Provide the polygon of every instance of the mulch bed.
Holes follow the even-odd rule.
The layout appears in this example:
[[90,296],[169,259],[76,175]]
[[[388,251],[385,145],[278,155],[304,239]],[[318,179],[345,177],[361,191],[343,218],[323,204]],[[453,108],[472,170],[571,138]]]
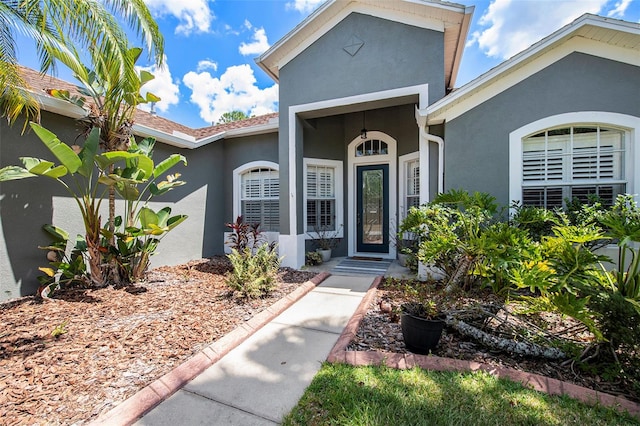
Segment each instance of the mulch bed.
[[[557,361],[513,355],[505,352],[491,350],[468,338],[446,328],[437,347],[432,353],[437,356],[479,362],[490,365],[534,373],[579,385],[588,388],[625,398],[640,403],[640,394],[637,387],[631,381],[620,378],[607,380],[596,368],[586,371],[573,364],[562,365],[562,361]],[[347,351],[368,351],[402,353],[410,353],[405,346],[397,312],[389,312],[389,307],[393,310],[409,299],[392,287],[385,287],[384,281],[377,290],[366,314],[360,323],[355,337],[346,348]],[[479,302],[486,303],[497,298],[488,291],[469,292],[463,297],[458,295],[457,300],[450,302],[458,307]],[[545,314],[545,322],[550,327],[562,327],[569,319],[555,315]],[[635,354],[634,365],[629,369],[640,368],[640,354]],[[576,340],[587,339],[591,337],[584,334],[573,336]]]
[[[0,305],[2,324],[0,331],[0,418],[3,425],[34,424],[83,424],[108,411],[198,352],[292,291],[316,274],[283,268],[279,275],[279,286],[269,297],[248,301],[236,299],[224,283],[224,273],[231,269],[226,257],[213,257],[174,267],[163,267],[150,271],[147,282],[130,289],[67,289],[56,292],[53,300],[42,301],[30,296]],[[65,333],[55,337],[51,333],[57,328]]]

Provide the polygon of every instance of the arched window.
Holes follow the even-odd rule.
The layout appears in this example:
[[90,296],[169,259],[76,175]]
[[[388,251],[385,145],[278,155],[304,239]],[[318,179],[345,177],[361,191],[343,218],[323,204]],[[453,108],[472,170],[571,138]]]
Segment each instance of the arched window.
[[593,197],[606,205],[611,205],[618,194],[625,193],[627,184],[625,166],[625,131],[610,127],[595,125],[575,125],[545,129],[530,135],[522,139],[522,204],[527,205],[538,206],[550,208],[563,206],[564,201],[577,199],[584,203]]
[[380,155],[384,155],[388,154],[388,145],[386,142],[376,139],[369,139],[364,141],[355,148],[355,156],[358,157]]
[[260,223],[260,229],[264,231],[279,231],[279,174],[278,170],[268,167],[254,167],[240,173],[240,212],[246,223]]

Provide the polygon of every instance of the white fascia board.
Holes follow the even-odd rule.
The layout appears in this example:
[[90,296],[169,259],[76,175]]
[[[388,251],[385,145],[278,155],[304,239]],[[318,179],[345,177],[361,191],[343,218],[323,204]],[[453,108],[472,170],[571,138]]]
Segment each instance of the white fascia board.
[[506,71],[498,78],[490,79],[477,86],[463,96],[453,97],[456,93],[452,94],[452,98],[445,102],[439,101],[430,106],[425,110],[420,111],[421,115],[428,115],[428,125],[434,125],[454,119],[512,87],[563,58],[575,52],[583,53],[624,63],[640,66],[640,56],[636,51],[586,39],[580,37],[576,37],[533,59],[517,68]]
[[[422,17],[407,10],[397,10],[381,8],[380,5],[385,3],[370,1],[343,1],[329,0],[322,5],[314,12],[291,31],[255,60],[258,65],[278,83],[278,69],[286,64],[296,57],[350,14],[354,12],[377,17],[418,27],[443,32],[445,31],[445,23],[439,19]],[[402,0],[406,2],[416,4],[425,7],[433,7],[453,13],[465,13],[470,10],[463,5],[430,1]],[[287,44],[294,45],[287,53],[277,58],[269,59],[281,49],[285,49]],[[327,15],[325,19],[319,18],[323,14]],[[304,39],[296,41],[298,37],[304,37]],[[270,62],[269,66],[266,62]]]
[[196,141],[193,137],[188,138],[183,136],[168,133],[145,126],[138,124],[134,124],[132,129],[135,135],[142,137],[152,137],[158,141],[166,144],[180,148],[195,149],[208,144],[224,138],[226,132],[221,132]]
[[465,14],[463,19],[458,37],[458,41],[454,55],[452,67],[452,74],[449,83],[453,88],[457,77],[465,48],[467,36],[470,29],[472,19],[475,8],[475,6],[470,6],[465,8]]
[[[630,63],[634,62],[633,55],[629,55],[629,49],[620,48],[601,42],[586,39],[576,36],[579,29],[588,25],[615,30],[640,34],[640,25],[624,21],[613,20],[593,15],[585,14],[573,22],[540,41],[485,73],[428,107],[426,112],[429,116],[429,124],[437,124],[446,120],[450,120],[460,115],[465,111],[480,104],[490,98],[512,86],[518,82],[574,51],[580,51],[586,53],[595,53],[593,48],[588,48],[588,44],[600,44],[605,45],[606,49],[598,48],[596,55],[611,59],[613,51],[617,52],[616,56],[618,60]],[[568,43],[562,44],[569,39],[573,42],[577,39],[582,39],[581,50],[567,50]],[[538,57],[546,55],[547,61],[537,61]],[[535,61],[537,65],[533,67],[526,63]],[[461,110],[458,106],[464,103],[465,107]],[[493,84],[496,84],[491,90],[486,89]],[[522,72],[520,68],[525,69],[525,65],[528,72]],[[505,78],[508,73],[515,75]],[[485,90],[489,92],[479,96]],[[553,50],[552,55],[546,53]],[[635,62],[639,61],[636,54]],[[620,53],[627,50],[627,54]],[[450,111],[455,108],[457,112]]]
[[33,93],[36,97],[42,108],[46,111],[71,118],[78,119],[87,116],[87,110],[68,101],[37,93]]

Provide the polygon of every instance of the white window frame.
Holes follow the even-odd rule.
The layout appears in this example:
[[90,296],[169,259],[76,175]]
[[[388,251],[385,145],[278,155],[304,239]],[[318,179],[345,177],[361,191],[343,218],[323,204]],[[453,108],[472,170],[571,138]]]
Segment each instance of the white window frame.
[[[400,169],[401,174],[398,179],[399,185],[399,192],[400,196],[399,203],[399,209],[398,214],[401,222],[406,216],[409,208],[407,203],[408,193],[407,181],[408,175],[408,167],[411,162],[418,161],[420,160],[420,152],[418,151],[412,153],[406,154],[399,157]],[[422,184],[420,180],[418,184]]]
[[[555,115],[535,121],[519,128],[509,134],[509,193],[510,201],[520,201],[522,197],[523,183],[523,140],[528,136],[547,129],[561,127],[599,126],[616,128],[624,131],[625,148],[624,167],[626,183],[626,193],[635,194],[640,188],[640,174],[636,169],[640,163],[640,117],[617,113],[596,111],[586,111]],[[638,195],[634,196],[638,199]]]
[[[258,168],[269,168],[279,172],[279,165],[276,163],[268,161],[255,161],[246,163],[233,170],[233,222],[241,214],[242,186],[242,175],[250,170]],[[279,232],[273,231],[265,231],[266,233],[275,234]]]
[[343,161],[338,160],[334,160],[311,158],[303,158],[303,218],[305,238],[307,240],[318,238],[317,233],[313,230],[309,230],[307,226],[307,171],[309,166],[328,167],[334,169],[334,185],[335,207],[335,221],[337,234],[336,238],[344,238],[344,198]]

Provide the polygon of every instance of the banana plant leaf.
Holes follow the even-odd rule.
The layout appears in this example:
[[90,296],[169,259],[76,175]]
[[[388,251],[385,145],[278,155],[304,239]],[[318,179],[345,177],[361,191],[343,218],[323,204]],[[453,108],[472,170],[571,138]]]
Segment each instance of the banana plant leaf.
[[43,176],[52,178],[57,179],[66,175],[68,170],[65,166],[61,165],[54,167],[54,163],[48,161],[35,158],[31,157],[21,157],[21,160],[29,172],[39,176]]
[[127,164],[127,168],[134,167],[142,171],[145,180],[152,176],[154,168],[153,160],[147,156],[141,153],[134,153],[123,151],[113,151],[111,152],[104,153],[96,157],[97,162],[102,170],[106,170],[111,165],[123,161]]
[[0,182],[6,181],[23,179],[25,178],[36,177],[37,175],[29,172],[28,170],[22,167],[16,166],[6,166],[0,170]]
[[68,169],[69,173],[76,173],[82,165],[82,161],[78,155],[66,144],[60,141],[54,133],[37,124],[32,122],[30,124],[35,133],[59,161]]
[[185,157],[179,154],[172,154],[167,158],[159,163],[153,170],[153,174],[154,178],[156,178],[164,173],[173,167],[181,161],[186,167],[187,161]]

